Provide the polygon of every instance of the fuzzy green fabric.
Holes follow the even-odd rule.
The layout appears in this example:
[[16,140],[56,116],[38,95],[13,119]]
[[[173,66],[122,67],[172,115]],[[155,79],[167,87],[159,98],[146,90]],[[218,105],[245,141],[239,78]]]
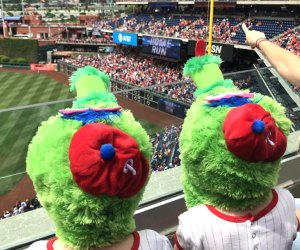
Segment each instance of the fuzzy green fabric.
[[[242,211],[254,208],[265,201],[270,194],[273,187],[277,184],[278,174],[280,167],[280,160],[273,162],[259,162],[253,163],[241,160],[228,151],[222,129],[223,123],[227,114],[232,108],[225,106],[221,106],[213,108],[204,105],[206,97],[224,93],[247,92],[238,90],[233,84],[231,80],[219,81],[203,89],[198,89],[196,101],[191,106],[187,113],[179,139],[181,165],[182,171],[182,180],[186,204],[188,208],[202,204],[208,204],[223,210],[232,211]],[[259,94],[255,94],[252,101],[262,106],[265,110],[269,111],[282,131],[288,136],[291,126],[291,121],[285,116],[284,109],[281,105],[269,97]]]
[[[259,204],[265,201],[269,194],[271,189],[276,185],[280,166],[280,160],[273,162],[263,162],[253,163],[240,160],[231,153],[227,149],[222,129],[223,122],[227,113],[232,108],[226,107],[213,108],[205,106],[204,98],[215,94],[227,92],[241,92],[234,87],[228,88],[220,86],[199,96],[187,113],[179,139],[181,164],[182,170],[182,180],[187,207],[192,207],[201,204],[209,204],[224,210],[228,210],[241,211],[254,208]],[[292,123],[286,118],[283,107],[272,99],[268,97],[260,98],[259,104],[271,113],[277,124],[286,135],[288,135]]]
[[228,79],[226,80],[220,80],[209,86],[205,88],[200,88],[195,91],[194,96],[197,97],[202,94],[207,92],[211,92],[214,88],[223,86],[224,87],[234,87],[234,85],[232,81],[233,80]]
[[[77,95],[78,93],[78,89],[77,83],[78,85],[79,79],[83,76],[85,77],[90,76],[95,76],[102,80],[105,86],[106,90],[108,90],[110,85],[110,80],[108,76],[108,75],[103,72],[98,70],[95,68],[91,66],[86,66],[82,68],[80,68],[73,73],[70,78],[70,91],[73,91],[71,92],[77,91]],[[86,83],[88,84],[89,81],[86,77],[85,82]]]
[[190,76],[193,81],[197,87],[198,88],[208,88],[213,84],[216,82],[224,80],[223,75],[219,67],[222,62],[221,58],[220,57],[212,55],[206,55],[198,57],[194,57],[188,60],[184,67],[183,74],[186,75]]
[[90,95],[74,99],[76,100],[74,101],[73,102],[73,108],[84,108],[89,107],[106,108],[116,106],[118,106],[117,100],[115,96],[111,93],[107,92],[92,92]]
[[80,68],[71,75],[70,80],[70,91],[77,91],[77,97],[73,103],[72,108],[78,109],[79,108],[85,108],[89,107],[100,108],[106,108],[118,106],[117,99],[112,93],[108,92],[110,85],[110,81],[108,75],[102,72],[91,66],[85,66],[84,68]]
[[[142,197],[145,187],[132,197],[124,199],[105,195],[93,196],[81,190],[74,181],[70,170],[68,154],[70,142],[74,134],[82,125],[80,121],[63,119],[58,115],[51,117],[40,126],[29,147],[26,161],[28,174],[32,180],[39,199],[53,221],[56,229],[56,236],[65,244],[76,249],[88,249],[96,246],[101,247],[108,246],[120,241],[130,234],[135,230],[135,222],[133,218],[134,213]],[[152,147],[147,133],[135,119],[129,110],[122,110],[120,117],[112,117],[110,125],[120,129],[134,138],[139,145],[141,152],[149,162],[152,151]],[[80,101],[76,107],[102,107],[117,106],[116,100],[112,98],[110,92],[107,103],[105,103],[104,93],[95,96],[95,92]]]
[[219,66],[222,62],[221,58],[220,57],[208,54],[203,56],[197,57],[193,57],[187,61],[185,65],[183,70],[183,74],[187,76],[190,76],[197,72],[201,71],[203,69],[204,65],[211,64],[216,64]]

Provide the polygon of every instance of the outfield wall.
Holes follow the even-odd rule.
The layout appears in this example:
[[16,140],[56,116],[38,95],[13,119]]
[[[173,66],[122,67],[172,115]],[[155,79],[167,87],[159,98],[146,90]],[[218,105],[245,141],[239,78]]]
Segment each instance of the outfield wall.
[[4,38],[0,39],[0,55],[5,55],[11,58],[16,58],[20,57],[20,55],[26,59],[29,63],[36,63],[38,60],[38,49],[39,51],[38,41],[33,39],[27,39],[7,38]]

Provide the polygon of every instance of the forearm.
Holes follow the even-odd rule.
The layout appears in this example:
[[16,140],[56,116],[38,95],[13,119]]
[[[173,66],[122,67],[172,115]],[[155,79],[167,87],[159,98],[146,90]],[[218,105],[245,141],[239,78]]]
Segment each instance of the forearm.
[[300,57],[299,57],[284,49],[269,41],[263,41],[259,43],[259,48],[267,57],[269,61],[280,74],[294,85],[300,86]]
[[298,230],[300,233],[300,210],[297,209],[296,212],[296,216],[298,220]]

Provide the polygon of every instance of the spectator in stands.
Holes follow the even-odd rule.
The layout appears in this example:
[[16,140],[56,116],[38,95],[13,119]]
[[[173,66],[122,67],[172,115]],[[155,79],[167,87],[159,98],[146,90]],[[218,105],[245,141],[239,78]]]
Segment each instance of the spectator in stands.
[[253,30],[250,31],[245,24],[242,24],[243,31],[245,32],[247,43],[253,48],[257,47],[259,49],[265,54],[270,62],[279,73],[290,82],[295,85],[300,86],[300,57],[297,56],[286,50],[267,40],[264,33],[259,31]]
[[165,128],[163,132],[157,132],[152,138],[152,144],[154,149],[154,153],[152,157],[151,163],[152,171],[156,172],[166,170],[174,167],[179,165],[178,137],[181,130],[181,126],[177,127],[173,125],[169,128]]
[[[207,37],[208,30],[208,26],[205,21],[206,17],[201,17],[194,19],[190,20],[191,17],[176,17],[172,16],[166,17],[156,18],[153,16],[151,16],[151,20],[145,21],[146,17],[139,18],[138,16],[129,18],[124,18],[122,22],[116,23],[115,21],[116,26],[112,27],[113,21],[106,21],[96,22],[93,26],[99,29],[117,30],[135,32],[147,34],[157,35],[171,37],[177,37],[191,39],[203,39]],[[232,37],[236,36],[237,26],[232,25],[227,17],[219,20],[214,24],[213,33],[213,39],[224,43],[228,43],[237,42],[232,40]],[[167,19],[176,21],[173,25],[167,23]]]
[[[118,49],[115,53],[112,53],[105,56],[92,56],[90,57],[81,55],[75,58],[68,58],[63,60],[65,61],[79,67],[90,65],[102,70],[115,79],[133,85],[144,87],[180,81],[185,80],[181,72],[182,64],[178,63],[178,64],[163,62],[154,59],[141,57],[137,54],[133,52],[128,53],[127,51]],[[174,99],[187,103],[193,102],[194,85],[190,84],[186,84],[184,85],[156,86],[153,89],[168,95]]]
[[3,211],[3,217],[6,218],[11,217],[11,212],[9,211]]
[[19,210],[16,205],[15,207],[14,205],[13,210],[13,216],[14,216],[19,214]]
[[300,56],[300,29],[297,29],[293,30],[289,28],[288,30],[278,37],[273,40],[273,42],[279,46],[288,50],[294,54],[298,56]]
[[17,201],[10,211],[8,210],[3,212],[3,218],[12,217],[10,216],[15,216],[22,213],[33,210],[34,209],[39,208],[41,207],[40,203],[36,197],[30,200],[27,199],[26,201]]

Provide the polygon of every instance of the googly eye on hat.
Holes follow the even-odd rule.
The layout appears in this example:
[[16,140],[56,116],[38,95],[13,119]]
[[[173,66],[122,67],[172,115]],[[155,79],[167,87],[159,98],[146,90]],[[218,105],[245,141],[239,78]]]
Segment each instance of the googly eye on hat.
[[284,154],[287,146],[287,138],[276,124],[275,121],[269,112],[257,104],[252,103],[231,109],[226,116],[222,128],[228,150],[240,159],[251,162],[266,161],[268,162],[277,160]]
[[148,162],[139,149],[138,143],[130,136],[119,129],[113,127],[105,124],[95,123],[97,124],[89,124],[82,127],[74,134],[70,144],[69,151],[70,168],[74,179],[78,186],[84,191],[93,195],[98,195],[105,194],[111,196],[126,197],[130,197],[138,193],[145,184],[149,171],[149,166]]

